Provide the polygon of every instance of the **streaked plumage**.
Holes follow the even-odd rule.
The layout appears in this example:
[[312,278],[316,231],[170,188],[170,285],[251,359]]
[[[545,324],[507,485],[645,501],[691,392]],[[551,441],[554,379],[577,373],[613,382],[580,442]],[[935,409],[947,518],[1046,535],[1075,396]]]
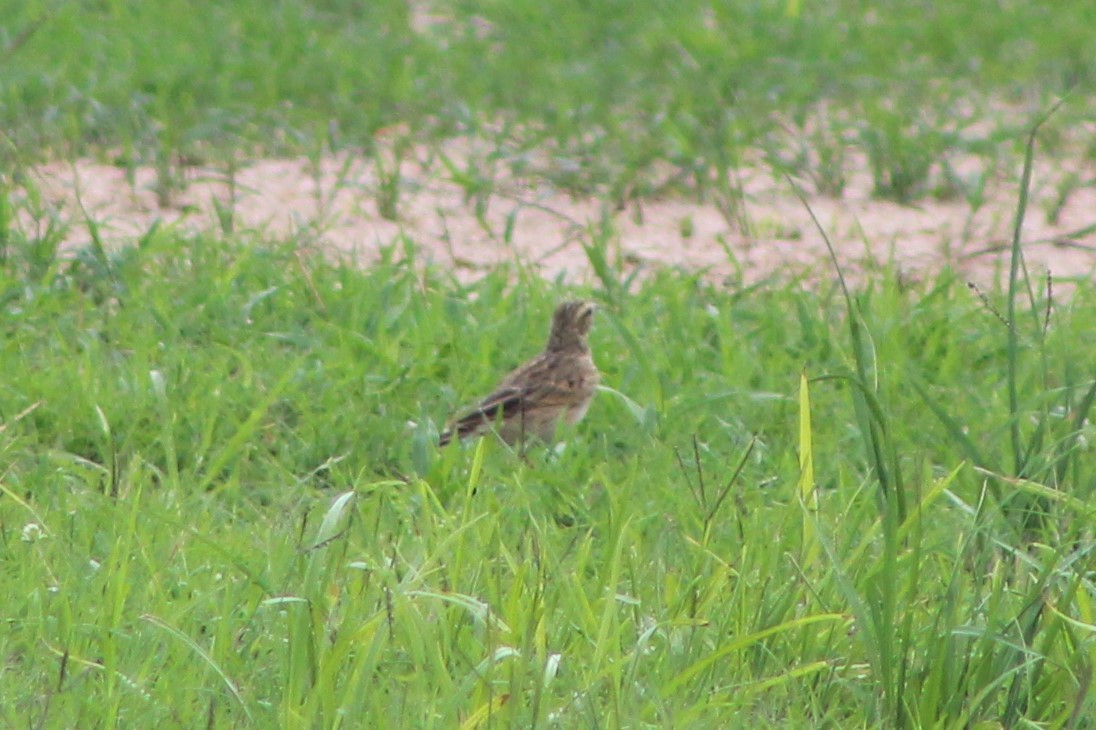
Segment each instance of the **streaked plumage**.
[[533,435],[544,440],[551,440],[560,421],[573,425],[583,418],[588,409],[599,382],[599,374],[592,358],[587,338],[596,306],[588,301],[571,301],[559,305],[554,314],[550,335],[544,351],[506,376],[491,394],[478,404],[476,409],[458,419],[440,436],[439,443],[442,447],[454,438],[465,439],[493,430],[510,445],[523,441],[526,435]]

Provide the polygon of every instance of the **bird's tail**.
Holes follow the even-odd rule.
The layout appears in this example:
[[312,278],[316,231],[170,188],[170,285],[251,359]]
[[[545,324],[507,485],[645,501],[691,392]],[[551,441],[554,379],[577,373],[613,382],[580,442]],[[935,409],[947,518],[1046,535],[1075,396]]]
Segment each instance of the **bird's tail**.
[[443,447],[452,441],[454,437],[461,439],[478,434],[489,428],[497,421],[512,417],[524,403],[523,394],[519,389],[509,389],[500,392],[481,403],[480,407],[456,421],[451,427],[442,432],[439,438],[439,447]]

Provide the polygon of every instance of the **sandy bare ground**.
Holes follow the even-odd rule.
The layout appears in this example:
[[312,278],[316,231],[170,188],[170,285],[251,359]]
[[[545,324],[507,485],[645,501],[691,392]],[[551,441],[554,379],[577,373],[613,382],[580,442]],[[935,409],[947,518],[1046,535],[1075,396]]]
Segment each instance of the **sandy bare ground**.
[[[493,193],[479,209],[429,150],[399,168],[395,210],[381,216],[382,183],[371,160],[347,155],[323,159],[318,165],[306,159],[253,159],[239,165],[232,194],[224,169],[185,168],[185,184],[166,201],[155,193],[156,175],[151,168],[137,168],[129,178],[123,169],[86,160],[37,167],[31,176],[45,206],[77,222],[92,216],[111,245],[131,242],[157,221],[189,230],[220,230],[216,208],[231,210],[234,231],[255,230],[271,238],[295,237],[302,245],[347,253],[368,264],[383,247],[409,239],[423,258],[469,279],[494,266],[517,261],[546,275],[578,283],[591,281],[592,270],[583,246],[598,238],[608,241],[608,258],[625,268],[669,266],[705,271],[714,277],[749,283],[774,274],[808,273],[813,279],[832,277],[824,243],[789,184],[761,168],[742,171],[740,180],[745,196],[740,217],[730,221],[715,203],[668,197],[617,207],[597,198],[575,198],[547,184],[499,174],[492,183]],[[1013,171],[990,184],[986,203],[975,211],[963,200],[942,201],[928,198],[911,207],[871,198],[869,174],[854,171],[840,200],[807,192],[810,203],[852,276],[862,276],[891,261],[907,276],[918,277],[950,264],[978,284],[989,285],[1007,266],[1020,174],[1020,160]],[[1055,184],[1065,172],[1061,163],[1037,162],[1023,234],[1026,261],[1034,273],[1051,272],[1056,280],[1093,276],[1096,262],[1096,212],[1096,186],[1079,186],[1052,221],[1046,212],[1056,197]],[[88,242],[87,226],[76,224],[69,231],[67,244],[74,247]],[[470,154],[468,147],[455,143],[445,154],[458,161]]]

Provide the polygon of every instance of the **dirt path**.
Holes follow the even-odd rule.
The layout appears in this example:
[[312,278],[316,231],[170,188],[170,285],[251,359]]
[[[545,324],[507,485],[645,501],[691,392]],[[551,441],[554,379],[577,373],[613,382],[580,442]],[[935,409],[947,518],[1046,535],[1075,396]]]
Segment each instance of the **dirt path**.
[[[649,200],[614,211],[595,199],[575,199],[547,185],[498,178],[481,216],[439,164],[402,166],[394,221],[379,214],[380,185],[373,164],[361,158],[331,157],[314,166],[307,160],[256,159],[250,161],[236,173],[235,230],[256,229],[276,238],[296,235],[367,261],[404,235],[416,244],[423,256],[470,279],[485,269],[516,259],[551,277],[563,274],[569,281],[589,281],[592,271],[582,245],[591,241],[591,231],[609,231],[609,258],[629,267],[678,266],[748,283],[775,273],[815,269],[814,276],[831,277],[822,240],[804,208],[785,183],[760,170],[743,174],[743,226],[731,224],[717,206],[673,198]],[[964,201],[924,200],[912,207],[871,198],[871,178],[865,171],[851,174],[841,200],[810,194],[809,201],[854,277],[890,260],[913,278],[949,263],[980,284],[988,286],[1007,264],[1020,169],[990,187],[985,205],[975,211]],[[46,203],[80,219],[77,197],[111,242],[123,243],[148,230],[155,220],[197,230],[218,227],[216,200],[225,211],[230,195],[224,170],[186,168],[185,183],[164,208],[157,200],[155,171],[137,168],[130,183],[123,169],[82,160],[73,164],[54,163],[37,168],[33,175]],[[1096,223],[1096,187],[1079,187],[1051,220],[1061,165],[1037,165],[1024,229],[1025,255],[1033,272],[1051,271],[1056,280],[1091,276],[1096,268],[1096,232],[1084,230]],[[68,240],[74,246],[88,241],[86,228],[74,225]]]

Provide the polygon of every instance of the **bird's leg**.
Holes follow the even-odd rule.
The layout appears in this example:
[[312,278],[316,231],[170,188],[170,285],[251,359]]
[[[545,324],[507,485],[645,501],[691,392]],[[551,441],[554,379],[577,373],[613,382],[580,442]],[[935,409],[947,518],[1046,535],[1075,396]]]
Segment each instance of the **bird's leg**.
[[519,440],[519,457],[525,461],[525,455],[526,409],[523,402],[520,406],[520,417]]

